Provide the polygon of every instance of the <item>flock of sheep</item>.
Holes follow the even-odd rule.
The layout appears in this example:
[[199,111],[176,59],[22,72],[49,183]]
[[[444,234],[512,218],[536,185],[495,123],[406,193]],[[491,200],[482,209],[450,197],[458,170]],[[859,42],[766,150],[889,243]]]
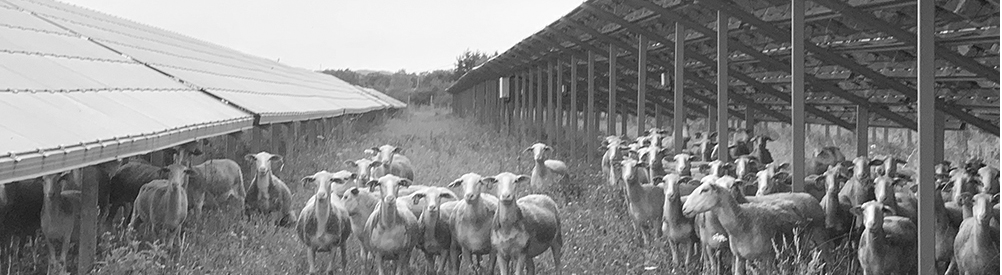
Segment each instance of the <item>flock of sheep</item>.
[[[733,162],[718,161],[715,134],[697,135],[693,154],[683,152],[669,157],[675,140],[666,130],[652,129],[644,136],[629,141],[626,137],[608,136],[603,143],[602,166],[610,185],[619,186],[625,191],[629,214],[645,245],[651,242],[650,227],[660,235],[665,235],[675,262],[689,264],[697,250],[707,267],[703,273],[720,273],[722,256],[728,254],[732,256],[734,274],[745,274],[746,268],[758,269],[766,274],[775,274],[775,244],[793,243],[794,234],[822,253],[830,253],[832,247],[846,242],[857,247],[858,263],[864,274],[914,274],[917,256],[917,181],[906,171],[899,171],[897,166],[905,161],[892,156],[876,159],[857,157],[848,162],[836,146],[820,149],[814,162],[813,174],[804,179],[805,192],[791,192],[792,179],[786,170],[790,165],[775,163],[766,147],[769,137],[751,135],[742,131],[736,132],[727,151]],[[949,274],[999,274],[999,170],[974,159],[960,167],[953,167],[948,161],[937,165],[935,203],[936,229],[936,259],[939,272]],[[682,136],[683,144],[688,144],[691,138]]]
[[[288,186],[272,172],[273,164],[282,163],[282,156],[264,152],[246,155],[253,177],[245,186],[240,164],[230,159],[214,159],[191,167],[190,157],[201,153],[196,143],[176,147],[175,162],[162,168],[143,161],[112,162],[2,185],[0,198],[0,236],[29,235],[40,229],[48,241],[50,273],[64,273],[67,254],[80,229],[81,183],[99,183],[99,208],[106,228],[112,228],[116,210],[124,207],[122,224],[131,232],[143,227],[172,246],[191,210],[198,217],[206,201],[234,202],[248,215],[260,213],[282,226],[294,226],[297,238],[307,247],[309,273],[319,272],[316,252],[332,252],[326,272],[335,270],[335,249],[341,250],[341,266],[347,265],[346,243],[353,234],[361,245],[359,257],[368,263],[375,258],[378,274],[384,274],[384,262],[391,261],[397,274],[407,273],[413,249],[424,252],[429,273],[460,272],[464,258],[475,271],[498,268],[502,274],[535,272],[534,257],[550,249],[554,259],[555,273],[560,274],[563,239],[558,205],[547,195],[533,194],[515,198],[516,188],[539,190],[549,186],[574,184],[565,162],[546,158],[553,148],[539,142],[527,148],[535,164],[529,176],[505,172],[490,177],[468,172],[444,186],[415,185],[413,165],[400,148],[388,144],[363,151],[371,157],[344,162],[348,169],[335,172],[321,171],[301,179],[301,185],[316,190],[298,214],[292,208],[292,194]],[[744,274],[747,268],[771,274],[775,272],[775,244],[798,237],[821,253],[828,253],[833,246],[846,243],[858,247],[858,266],[866,274],[914,274],[917,239],[917,181],[897,166],[905,162],[892,156],[878,159],[858,157],[848,161],[835,146],[819,149],[811,175],[804,179],[805,192],[793,192],[787,164],[774,163],[765,144],[772,139],[738,131],[725,152],[718,152],[714,134],[696,134],[693,148],[671,156],[675,137],[656,127],[635,140],[610,135],[603,141],[601,165],[610,186],[623,190],[629,215],[643,245],[652,245],[651,229],[667,240],[675,264],[691,264],[696,256],[707,265],[703,273],[720,273],[724,257],[732,257],[734,274]],[[936,166],[935,225],[937,267],[947,274],[999,274],[999,170],[974,159],[955,168],[948,161]],[[734,162],[716,160],[720,153],[727,153]],[[686,149],[692,138],[682,137]],[[486,268],[479,263],[487,255]]]

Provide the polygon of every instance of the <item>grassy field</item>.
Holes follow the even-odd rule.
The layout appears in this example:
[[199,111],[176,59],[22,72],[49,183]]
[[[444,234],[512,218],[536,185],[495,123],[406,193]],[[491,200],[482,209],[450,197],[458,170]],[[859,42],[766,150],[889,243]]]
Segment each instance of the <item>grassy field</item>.
[[[533,140],[521,140],[492,130],[470,118],[458,118],[441,109],[412,109],[382,123],[346,125],[323,139],[320,146],[294,145],[283,169],[277,173],[294,191],[294,209],[301,209],[313,191],[301,188],[299,179],[320,170],[336,171],[346,169],[342,162],[363,157],[362,149],[391,143],[403,148],[415,166],[417,184],[442,186],[468,172],[491,176],[503,171],[528,174],[531,167],[530,157],[522,152]],[[245,220],[233,210],[208,211],[201,219],[192,219],[186,224],[185,237],[179,248],[169,249],[147,243],[123,241],[122,237],[108,234],[100,247],[100,261],[93,274],[306,274],[305,248],[294,235],[293,229],[276,227],[259,219]],[[560,206],[564,244],[563,268],[566,274],[695,274],[700,272],[699,265],[679,266],[672,265],[663,239],[646,248],[640,248],[637,232],[632,228],[621,192],[605,185],[597,163],[587,163],[582,159],[566,159],[567,147],[555,146],[570,168],[573,178],[571,186],[534,191],[552,196]],[[826,258],[818,258],[810,251],[785,250],[777,258],[783,274],[844,274],[844,268],[855,256],[852,249],[843,246]],[[375,271],[363,267],[357,255],[358,245],[354,235],[349,242],[349,265],[342,270],[344,274],[370,274]],[[764,130],[778,140],[769,147],[778,160],[788,160],[789,156],[783,144],[789,140],[783,134],[788,128],[775,127]],[[33,255],[21,258],[30,267],[14,273],[39,274],[45,263],[44,252],[35,246]],[[551,274],[554,268],[550,251],[536,258],[540,274]],[[831,141],[843,148],[846,155],[853,155],[850,146],[837,142],[850,139],[852,134],[844,133]],[[816,131],[810,136],[809,149],[828,145]],[[416,250],[412,262],[413,272],[426,265]],[[988,161],[998,162],[998,140],[994,139],[994,149],[983,150],[995,156]],[[322,252],[319,262],[325,263],[332,255]]]

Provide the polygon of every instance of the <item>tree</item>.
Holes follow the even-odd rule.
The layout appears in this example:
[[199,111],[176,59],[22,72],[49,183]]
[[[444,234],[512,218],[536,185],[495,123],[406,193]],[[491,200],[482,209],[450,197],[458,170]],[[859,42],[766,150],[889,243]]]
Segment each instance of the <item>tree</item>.
[[458,80],[460,77],[474,68],[484,63],[494,57],[498,55],[497,51],[493,54],[489,54],[478,51],[474,51],[466,50],[464,53],[457,57],[456,62],[456,66],[453,72],[453,76],[452,80]]

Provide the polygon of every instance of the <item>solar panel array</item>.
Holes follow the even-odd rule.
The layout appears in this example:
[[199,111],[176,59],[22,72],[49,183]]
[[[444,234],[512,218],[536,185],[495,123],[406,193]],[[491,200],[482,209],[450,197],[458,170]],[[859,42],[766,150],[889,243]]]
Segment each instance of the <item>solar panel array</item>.
[[293,67],[171,32],[63,3],[38,0],[0,0],[0,182],[8,182],[152,151],[201,138],[224,134],[252,127],[258,114],[258,124],[279,123],[405,107],[402,103],[378,92],[351,85],[335,77]]

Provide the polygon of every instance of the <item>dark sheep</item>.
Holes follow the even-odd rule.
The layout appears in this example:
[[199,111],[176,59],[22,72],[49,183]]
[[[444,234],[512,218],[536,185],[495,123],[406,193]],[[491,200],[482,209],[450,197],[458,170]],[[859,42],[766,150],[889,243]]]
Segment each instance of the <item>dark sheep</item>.
[[43,186],[40,178],[34,179],[0,184],[0,248],[6,248],[15,237],[19,240],[23,240],[35,236],[40,227],[40,215],[43,204]]
[[[161,171],[161,167],[139,162],[130,162],[121,166],[117,173],[111,178],[110,185],[109,199],[110,209],[105,221],[106,225],[110,226],[114,219],[116,211],[121,207],[126,207],[124,216],[128,216],[132,211],[131,206],[138,195],[142,186],[154,180],[161,179],[167,179],[165,174]],[[128,224],[128,219],[124,218],[122,225],[124,226]]]
[[814,165],[812,170],[811,175],[822,175],[828,170],[829,166],[833,165],[836,163],[846,161],[846,157],[840,150],[838,147],[824,147],[819,150],[814,160]]

